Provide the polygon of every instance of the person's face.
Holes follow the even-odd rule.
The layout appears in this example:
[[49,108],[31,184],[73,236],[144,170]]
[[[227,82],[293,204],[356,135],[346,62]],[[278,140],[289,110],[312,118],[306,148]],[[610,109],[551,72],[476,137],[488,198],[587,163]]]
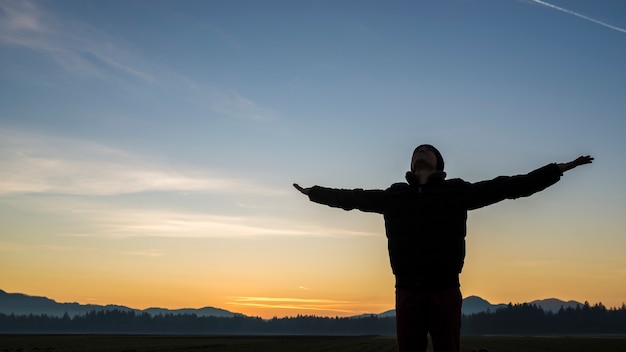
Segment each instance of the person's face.
[[413,169],[416,170],[425,168],[435,170],[437,165],[437,157],[434,151],[430,147],[426,146],[420,146],[415,150],[413,154],[412,161]]

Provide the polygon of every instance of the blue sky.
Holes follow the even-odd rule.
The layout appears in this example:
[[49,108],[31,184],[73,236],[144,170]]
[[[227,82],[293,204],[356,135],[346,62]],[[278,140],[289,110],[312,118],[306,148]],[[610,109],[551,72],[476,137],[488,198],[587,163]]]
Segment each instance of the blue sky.
[[[624,152],[626,54],[626,4],[616,1],[451,0],[437,1],[0,1],[0,246],[3,289],[70,300],[142,305],[221,305],[227,309],[249,309],[242,297],[259,297],[257,308],[277,298],[343,301],[344,311],[392,308],[393,283],[386,256],[382,220],[371,214],[348,213],[311,204],[291,187],[292,182],[349,188],[382,188],[402,180],[415,145],[432,142],[444,153],[447,175],[473,181],[526,172],[550,162],[563,162],[588,153],[596,157],[596,162],[566,174],[560,183],[542,194],[477,211],[469,217],[468,260],[463,285],[464,293],[480,295],[494,301],[517,301],[553,296],[619,304],[626,293],[609,284],[626,280],[623,258],[626,199]],[[128,283],[138,292],[158,291],[162,287],[185,288],[194,299],[178,301],[156,295],[133,298]],[[78,278],[95,277],[117,289],[92,293]],[[498,266],[514,284],[509,291],[490,286],[500,274]],[[542,272],[547,276],[533,290],[519,289]],[[267,292],[262,276],[278,280],[276,292]],[[378,302],[348,309],[342,295],[359,302]],[[49,283],[42,279],[46,270],[56,273]],[[234,280],[234,285],[195,284]],[[599,289],[580,292],[574,283]],[[338,288],[343,283],[366,295]],[[382,282],[387,287],[382,293],[373,293]]]

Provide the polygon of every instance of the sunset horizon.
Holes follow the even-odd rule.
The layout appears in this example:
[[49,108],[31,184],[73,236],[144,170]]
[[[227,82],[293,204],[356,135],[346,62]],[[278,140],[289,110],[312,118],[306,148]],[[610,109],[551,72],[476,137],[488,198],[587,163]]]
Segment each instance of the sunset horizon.
[[590,154],[594,162],[563,173],[559,181],[532,196],[504,200],[467,213],[466,254],[459,284],[463,297],[479,296],[493,303],[526,302],[552,297],[620,308],[626,299],[626,188],[624,83],[626,79],[626,2],[553,0],[395,1],[356,0],[295,2],[286,0],[182,1],[20,1],[0,0],[0,290],[84,304],[116,304],[137,308],[159,307],[171,309],[210,306],[266,318],[303,314],[342,316],[383,312],[395,308],[395,278],[391,268],[384,217],[380,214],[341,210],[314,203],[292,186],[379,190],[406,183],[414,148],[427,142],[442,152],[446,180],[460,179],[473,184],[503,176],[525,175],[551,163],[565,163]]
[[[233,297],[233,301],[238,303],[229,302],[225,303],[237,308],[231,308],[214,304],[170,306],[143,304],[134,305],[114,302],[97,301],[91,298],[85,301],[73,300],[61,300],[45,295],[37,295],[21,292],[11,292],[0,288],[0,290],[8,294],[17,294],[32,297],[42,297],[53,301],[59,304],[71,304],[105,306],[118,306],[143,311],[154,309],[164,309],[172,311],[189,309],[194,310],[209,308],[222,310],[250,317],[259,317],[263,319],[284,318],[299,316],[337,317],[353,317],[363,315],[377,315],[396,310],[392,303],[387,309],[379,310],[367,310],[367,304],[362,305],[361,308],[353,306],[346,306],[342,308],[341,304],[345,302],[322,299],[310,299],[279,297]],[[558,300],[565,303],[576,302],[582,305],[587,304],[591,306],[600,304],[609,309],[618,309],[623,308],[625,302],[615,305],[611,305],[601,301],[593,302],[588,300],[570,299],[565,299],[558,297],[548,297],[538,298],[526,301],[513,301],[509,300],[499,301],[492,301],[479,295],[469,295],[463,297],[464,301],[472,296],[484,300],[493,306],[513,304],[527,304],[539,301]],[[327,307],[334,304],[333,308]]]

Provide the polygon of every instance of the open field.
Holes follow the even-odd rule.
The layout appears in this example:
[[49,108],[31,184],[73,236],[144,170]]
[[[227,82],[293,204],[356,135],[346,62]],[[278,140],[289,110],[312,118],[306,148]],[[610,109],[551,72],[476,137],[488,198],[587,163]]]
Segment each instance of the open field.
[[461,341],[462,351],[467,351],[478,350],[482,348],[492,352],[626,352],[626,336],[614,337],[601,336],[596,337],[588,336],[557,336],[535,337],[513,336],[462,336]]
[[[98,352],[102,351],[125,352],[155,352],[159,351],[186,352],[201,352],[205,351],[218,352],[285,352],[289,351],[318,352],[324,351],[373,352],[396,351],[395,337],[385,336],[207,336],[161,335],[38,335],[0,335],[0,352],[58,351],[63,352]],[[626,352],[626,337],[535,337],[470,336],[462,338],[462,351],[466,352],[482,349],[495,352]]]

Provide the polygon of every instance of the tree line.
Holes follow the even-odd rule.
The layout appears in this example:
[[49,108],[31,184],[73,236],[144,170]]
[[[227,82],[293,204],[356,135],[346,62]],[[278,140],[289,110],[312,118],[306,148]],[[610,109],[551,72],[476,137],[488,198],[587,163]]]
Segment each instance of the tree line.
[[[395,335],[395,317],[366,316],[360,317],[326,317],[303,315],[292,317],[265,319],[240,315],[233,317],[200,317],[194,314],[167,314],[153,315],[143,312],[113,310],[111,311],[95,311],[71,317],[67,313],[62,317],[43,315],[28,315],[0,314],[0,333],[118,333],[173,334],[274,334],[361,335],[371,334],[380,335]],[[561,309],[556,313],[545,311],[536,305],[524,304],[510,304],[505,308],[462,316],[462,334],[468,335],[489,334],[626,334],[626,306],[608,309],[600,303],[592,306],[586,303],[576,308]]]
[[0,314],[0,333],[106,333],[187,334],[301,334],[337,335],[393,334],[395,330],[395,320],[391,318],[380,318],[374,315],[360,318],[326,317],[299,315],[294,317],[274,318],[267,320],[257,317],[251,317],[240,315],[232,317],[200,317],[194,314],[166,314],[152,315],[142,312],[115,310],[108,311],[93,311],[84,315],[56,317],[44,315],[12,315]]
[[510,304],[505,308],[463,316],[462,321],[462,332],[466,334],[626,334],[626,305],[622,304],[621,308],[613,308],[607,309],[601,302],[591,306],[587,301],[581,306],[565,308],[561,307],[558,312],[545,311],[539,306],[532,304]]

